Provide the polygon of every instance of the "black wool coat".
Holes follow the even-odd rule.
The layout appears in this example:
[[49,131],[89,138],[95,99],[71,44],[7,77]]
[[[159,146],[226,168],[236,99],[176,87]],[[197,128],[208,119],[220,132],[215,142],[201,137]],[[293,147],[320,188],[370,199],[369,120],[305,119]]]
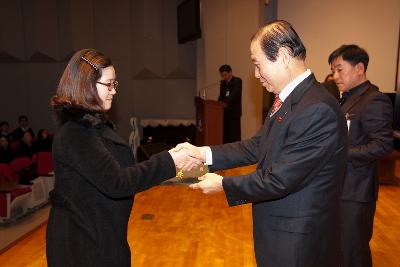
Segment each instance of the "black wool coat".
[[135,163],[134,157],[128,144],[114,132],[110,124],[101,113],[95,113],[72,107],[61,107],[57,112],[60,125],[55,137],[53,145],[53,156],[55,168],[55,188],[51,195],[52,206],[47,227],[46,245],[48,266],[62,267],[67,266],[73,267],[84,266],[109,266],[122,267],[131,265],[130,248],[127,241],[127,227],[135,193],[145,190],[163,181],[176,175],[175,165],[169,153],[165,151],[155,155],[150,159],[141,163]]

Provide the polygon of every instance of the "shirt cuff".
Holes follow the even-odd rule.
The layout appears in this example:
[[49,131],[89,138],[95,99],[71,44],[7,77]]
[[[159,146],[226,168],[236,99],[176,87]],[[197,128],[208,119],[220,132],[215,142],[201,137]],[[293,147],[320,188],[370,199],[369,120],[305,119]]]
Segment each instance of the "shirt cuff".
[[202,148],[204,149],[206,157],[206,161],[205,164],[208,165],[212,165],[213,163],[212,155],[212,151],[210,147],[208,146],[203,146]]

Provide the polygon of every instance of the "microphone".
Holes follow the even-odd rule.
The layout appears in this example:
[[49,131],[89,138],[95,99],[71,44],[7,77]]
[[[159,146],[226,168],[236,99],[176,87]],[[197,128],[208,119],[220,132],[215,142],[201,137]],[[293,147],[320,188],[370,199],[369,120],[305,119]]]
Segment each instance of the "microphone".
[[204,99],[207,99],[207,89],[214,88],[218,85],[219,87],[220,81],[216,81],[218,82],[214,82],[207,85],[199,88],[198,91],[199,98],[200,97]]

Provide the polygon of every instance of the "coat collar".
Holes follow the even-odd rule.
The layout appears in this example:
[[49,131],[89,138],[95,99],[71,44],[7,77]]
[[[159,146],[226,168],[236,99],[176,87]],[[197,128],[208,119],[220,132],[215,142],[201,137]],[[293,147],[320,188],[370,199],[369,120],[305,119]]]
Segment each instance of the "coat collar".
[[301,100],[303,96],[313,83],[317,82],[313,73],[310,74],[310,75],[295,87],[295,88],[284,101],[281,108],[270,118],[271,109],[268,113],[267,118],[268,123],[280,117],[282,118],[288,113],[292,111],[293,107],[294,106]]
[[103,112],[93,111],[85,109],[80,107],[74,106],[68,106],[64,105],[54,107],[55,112],[59,123],[61,125],[71,121],[79,124],[86,128],[95,129],[99,129],[102,137],[111,141],[117,144],[120,144],[126,146],[130,145],[114,131],[114,124],[108,120],[107,115]]
[[316,80],[314,74],[312,73],[298,85],[286,99],[283,106],[290,108],[290,112],[292,108],[292,107],[298,103],[306,92]]
[[80,124],[88,128],[98,128],[105,124],[113,128],[112,123],[108,119],[105,113],[103,112],[88,110],[78,106],[70,105],[59,105],[54,107],[54,109],[58,123],[61,125],[65,124],[67,122],[72,121]]
[[284,101],[281,108],[270,118],[270,111],[269,111],[264,123],[264,127],[265,131],[262,136],[262,140],[269,140],[264,145],[259,151],[259,155],[260,160],[259,164],[262,165],[262,163],[265,159],[266,152],[271,145],[272,142],[270,142],[272,138],[268,137],[273,127],[274,128],[279,128],[283,126],[283,121],[287,119],[286,117],[290,115],[294,107],[302,98],[307,91],[316,81],[314,74],[311,74],[299,84],[296,87]]
[[349,111],[369,89],[371,88],[374,90],[379,91],[379,90],[376,86],[372,84],[368,81],[365,82],[356,88],[352,89],[352,90],[356,89],[355,91],[351,92],[341,108],[341,110],[345,113]]

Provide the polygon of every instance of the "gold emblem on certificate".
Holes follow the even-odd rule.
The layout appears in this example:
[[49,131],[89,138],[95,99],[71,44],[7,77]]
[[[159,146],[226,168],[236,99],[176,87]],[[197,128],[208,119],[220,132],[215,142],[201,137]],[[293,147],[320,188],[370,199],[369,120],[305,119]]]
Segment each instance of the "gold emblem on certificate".
[[206,165],[202,165],[190,171],[184,171],[181,169],[177,169],[176,172],[176,177],[180,179],[189,178],[196,178],[202,176],[207,173],[209,172],[208,166]]
[[178,171],[176,177],[179,178],[183,178],[183,173],[182,169],[178,169],[180,170]]

